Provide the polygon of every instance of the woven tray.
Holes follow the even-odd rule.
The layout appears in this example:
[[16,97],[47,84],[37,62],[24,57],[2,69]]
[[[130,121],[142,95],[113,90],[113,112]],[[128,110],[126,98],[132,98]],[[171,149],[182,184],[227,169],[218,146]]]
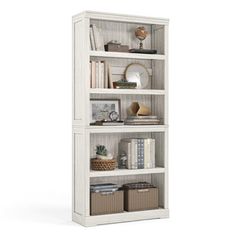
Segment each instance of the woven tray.
[[92,170],[103,171],[114,170],[116,166],[116,160],[112,159],[113,160],[106,160],[98,159],[94,158],[96,159],[91,159],[91,168]]

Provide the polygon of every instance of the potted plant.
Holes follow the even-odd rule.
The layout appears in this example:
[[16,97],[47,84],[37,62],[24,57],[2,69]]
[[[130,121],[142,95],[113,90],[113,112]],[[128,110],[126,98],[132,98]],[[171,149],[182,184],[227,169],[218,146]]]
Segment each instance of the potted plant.
[[105,146],[103,145],[97,145],[96,148],[96,158],[98,159],[109,160],[113,158],[113,156],[109,153],[108,152]]

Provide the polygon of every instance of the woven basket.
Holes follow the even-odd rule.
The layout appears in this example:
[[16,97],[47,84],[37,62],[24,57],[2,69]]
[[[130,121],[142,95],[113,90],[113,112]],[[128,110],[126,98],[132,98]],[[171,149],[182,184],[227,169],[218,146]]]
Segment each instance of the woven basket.
[[116,166],[116,160],[112,159],[110,160],[106,160],[98,159],[94,158],[96,159],[91,159],[91,168],[92,170],[103,171],[114,170]]

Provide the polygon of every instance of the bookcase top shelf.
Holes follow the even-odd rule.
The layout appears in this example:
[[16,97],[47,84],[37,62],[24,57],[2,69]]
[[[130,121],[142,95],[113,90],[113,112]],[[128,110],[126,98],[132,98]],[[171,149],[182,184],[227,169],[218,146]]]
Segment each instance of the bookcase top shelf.
[[165,55],[157,54],[144,54],[132,53],[116,52],[98,51],[90,51],[90,56],[97,57],[114,58],[120,58],[135,59],[152,60],[165,60]]
[[133,175],[148,174],[163,173],[165,172],[165,168],[163,167],[155,167],[157,168],[145,169],[134,169],[136,170],[130,169],[118,169],[110,171],[95,171],[91,170],[90,173],[90,177],[97,177],[114,176],[118,176]]
[[155,24],[166,25],[169,23],[169,19],[165,18],[161,18],[141,16],[130,15],[120,14],[107,13],[103,12],[87,11],[85,11],[81,13],[73,16],[73,20],[74,22],[79,20],[84,17],[84,18],[95,19],[110,21],[125,22],[139,23],[146,24]]

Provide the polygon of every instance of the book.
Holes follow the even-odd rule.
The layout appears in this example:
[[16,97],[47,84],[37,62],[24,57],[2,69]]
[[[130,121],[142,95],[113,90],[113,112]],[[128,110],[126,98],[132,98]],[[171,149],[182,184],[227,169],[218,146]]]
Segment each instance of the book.
[[144,139],[137,139],[137,168],[139,169],[143,169],[144,167]]
[[151,150],[150,143],[150,139],[145,139],[144,150],[145,150],[144,157],[145,161],[144,166],[146,168],[151,168],[151,156],[150,154]]
[[97,60],[95,63],[95,80],[96,88],[99,88],[99,63]]
[[155,168],[156,164],[155,166],[155,139],[151,139],[150,155],[151,164],[150,168]]
[[90,38],[90,44],[91,50],[96,50],[95,46],[95,42],[94,37],[92,26],[91,25],[89,30]]
[[128,169],[138,169],[151,168],[155,168],[155,139],[147,138],[125,138],[120,140],[119,147],[119,152],[120,154],[125,153],[127,156],[127,160],[126,164]]
[[107,126],[117,126],[124,125],[124,122],[122,121],[97,121],[93,123],[90,123],[90,125]]
[[93,61],[90,63],[92,64],[91,67],[91,81],[92,79],[91,84],[91,88],[96,88],[96,63],[97,62]]
[[95,46],[95,50],[102,51],[104,51],[104,39],[103,41],[102,31],[98,29],[96,25],[94,24],[90,25],[92,26],[92,30],[94,38]]
[[104,88],[108,88],[108,62],[106,61],[104,61]]
[[108,65],[108,86],[109,88],[113,88],[112,74],[111,67],[112,66]]

